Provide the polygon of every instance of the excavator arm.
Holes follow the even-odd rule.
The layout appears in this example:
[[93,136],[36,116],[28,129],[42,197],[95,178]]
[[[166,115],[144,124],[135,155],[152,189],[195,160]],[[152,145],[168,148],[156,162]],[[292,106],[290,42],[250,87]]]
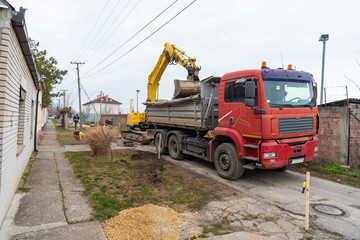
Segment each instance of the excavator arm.
[[168,65],[176,64],[180,64],[182,66],[187,69],[188,73],[187,80],[190,81],[199,81],[198,73],[200,68],[196,66],[195,61],[196,63],[196,58],[191,58],[186,56],[184,51],[183,51],[174,45],[167,42],[162,53],[159,58],[157,63],[154,68],[149,77],[148,84],[148,94],[147,101],[155,102],[157,97],[157,91],[159,84],[160,79]]

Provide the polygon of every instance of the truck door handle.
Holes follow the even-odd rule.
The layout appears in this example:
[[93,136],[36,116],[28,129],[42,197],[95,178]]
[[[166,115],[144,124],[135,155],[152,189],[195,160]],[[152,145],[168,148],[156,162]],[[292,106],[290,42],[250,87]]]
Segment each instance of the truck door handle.
[[232,117],[230,117],[230,124],[234,124],[234,118]]

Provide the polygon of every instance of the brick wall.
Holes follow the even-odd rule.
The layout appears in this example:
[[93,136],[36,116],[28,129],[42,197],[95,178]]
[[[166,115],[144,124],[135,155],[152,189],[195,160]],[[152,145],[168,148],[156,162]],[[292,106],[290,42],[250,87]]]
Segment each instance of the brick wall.
[[[350,129],[350,154],[351,164],[356,166],[360,166],[360,122],[357,120],[352,116],[351,118]],[[352,113],[360,120],[360,109],[358,108],[350,108],[352,109]]]
[[[33,151],[34,143],[34,135],[31,131],[35,125],[31,118],[34,114],[35,108],[32,108],[32,102],[36,102],[36,89],[27,64],[22,52],[19,42],[10,21],[11,13],[11,9],[0,8],[0,90],[0,226],[4,218],[31,155]],[[20,108],[20,86],[26,91],[26,96]],[[17,140],[20,135],[20,141]]]
[[[347,165],[348,153],[348,134],[349,118],[347,106],[336,107],[330,106],[325,107],[319,107],[320,122],[319,135],[319,159],[325,161],[338,163],[343,165]],[[359,166],[360,162],[359,155],[360,157],[360,124],[353,116],[351,119],[351,128],[350,134],[351,138],[350,143],[350,157],[352,165]],[[351,107],[356,115],[360,117],[360,112],[358,108]]]
[[121,126],[122,127],[126,127],[127,119],[127,114],[119,114],[115,115],[102,115],[101,117],[100,124],[103,125],[105,124],[105,121],[106,119],[111,120],[113,117],[114,119],[114,124],[112,125],[119,127],[119,123]]

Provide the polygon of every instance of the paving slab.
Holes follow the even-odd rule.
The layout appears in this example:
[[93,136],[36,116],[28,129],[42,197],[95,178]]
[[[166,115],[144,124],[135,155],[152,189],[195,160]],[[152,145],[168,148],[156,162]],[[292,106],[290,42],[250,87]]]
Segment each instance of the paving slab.
[[39,231],[35,231],[26,233],[19,234],[12,237],[11,240],[76,240],[107,240],[98,222],[90,222],[88,223],[83,223],[77,224],[58,227]]
[[54,157],[54,153],[53,152],[49,152],[39,151],[36,156],[37,159],[52,159]]
[[31,193],[40,192],[50,192],[54,191],[59,190],[59,183],[56,171],[39,171],[35,172],[32,171],[28,178],[28,180],[25,186],[26,188],[30,188],[31,189]]
[[11,240],[59,240],[71,239],[69,238],[68,227],[66,226],[65,226],[53,229],[48,229],[40,231],[34,232],[25,233],[16,235],[11,238]]
[[64,222],[66,221],[63,210],[62,200],[62,196],[61,191],[57,190],[55,191],[45,191],[40,194],[37,192],[29,192],[20,200],[20,204],[14,220],[15,225],[20,226],[33,226],[50,223],[60,222]]
[[92,209],[90,206],[88,199],[83,194],[81,190],[81,192],[69,191],[64,191],[64,203],[66,211],[66,214],[69,222],[87,221],[91,219],[92,217]]
[[56,173],[57,169],[53,158],[51,159],[37,159],[32,163],[32,167],[31,172],[48,171],[53,171],[51,172]]
[[70,239],[85,240],[105,240],[107,239],[101,227],[99,222],[95,221],[93,222],[82,223],[71,225],[69,225],[69,231]]

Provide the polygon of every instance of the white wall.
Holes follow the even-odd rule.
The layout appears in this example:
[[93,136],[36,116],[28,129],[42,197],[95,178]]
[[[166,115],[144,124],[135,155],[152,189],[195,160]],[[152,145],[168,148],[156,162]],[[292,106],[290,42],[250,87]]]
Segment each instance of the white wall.
[[[29,70],[10,20],[12,10],[0,8],[0,48],[1,52],[0,57],[0,176],[0,224],[2,223],[19,183],[33,150],[34,144],[34,135],[36,103],[36,97],[37,91],[34,84]],[[24,102],[23,124],[19,124],[19,99],[20,85],[26,92],[26,98]],[[18,144],[18,138],[19,132],[23,137],[23,143],[20,147]],[[22,126],[19,130],[19,126]]]
[[119,110],[120,104],[116,104],[102,103],[103,104],[97,103],[93,103],[95,104],[88,104],[83,106],[83,110],[82,110],[84,114],[89,116],[89,121],[95,121],[95,122],[99,121],[99,116],[100,114],[104,115],[109,114],[119,114],[120,108]]

